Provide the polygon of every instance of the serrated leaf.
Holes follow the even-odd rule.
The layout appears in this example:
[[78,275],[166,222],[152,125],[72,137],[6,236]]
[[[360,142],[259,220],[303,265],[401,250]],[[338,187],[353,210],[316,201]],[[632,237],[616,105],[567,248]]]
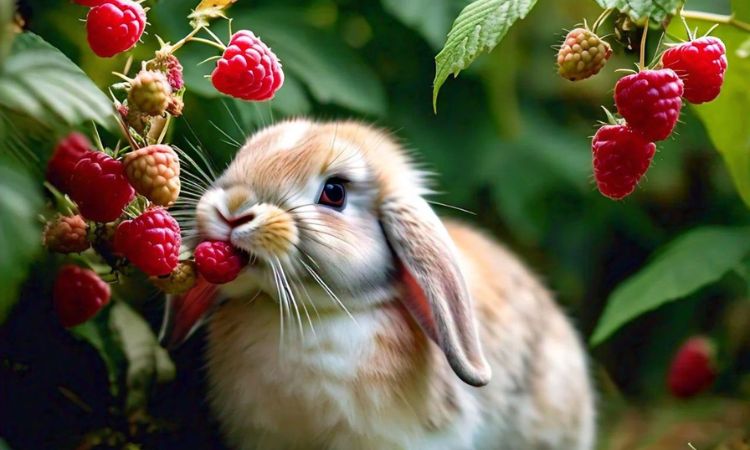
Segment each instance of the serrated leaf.
[[70,127],[91,120],[110,130],[117,130],[111,102],[81,70],[61,52],[33,33],[25,32],[15,39],[11,53],[7,59],[0,75],[0,107],[31,117],[45,128]]
[[433,86],[433,109],[436,110],[437,99],[439,90],[450,74],[456,77],[460,71],[466,68],[483,52],[489,52],[499,43],[513,24],[519,19],[524,19],[536,3],[536,0],[476,0],[464,8],[454,22],[443,48],[435,57],[436,71]]
[[651,21],[659,23],[663,21],[668,17],[675,14],[678,7],[684,3],[684,0],[596,0],[602,8],[613,8],[629,15],[634,20],[639,22],[649,18]]
[[671,242],[650,262],[637,273],[620,284],[611,295],[591,339],[592,344],[598,344],[627,322],[668,302],[683,298],[704,286],[716,281],[733,269],[750,253],[750,227],[705,227],[692,230]]
[[[42,197],[39,187],[32,178],[19,168],[11,166],[6,160],[0,160],[0,250],[0,283],[3,287],[0,291],[0,324],[4,321],[17,298],[18,287],[26,278],[29,265],[41,247],[41,227],[37,219],[42,207]],[[0,153],[4,153],[5,144],[0,143]]]

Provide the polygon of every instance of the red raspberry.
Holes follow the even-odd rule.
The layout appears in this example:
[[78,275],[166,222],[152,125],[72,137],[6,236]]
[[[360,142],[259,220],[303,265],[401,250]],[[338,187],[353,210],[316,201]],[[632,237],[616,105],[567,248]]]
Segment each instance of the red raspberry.
[[623,77],[616,84],[614,97],[618,111],[625,119],[632,129],[640,133],[649,141],[657,141],[666,139],[671,133],[678,119],[682,105],[683,83],[673,70],[669,69],[645,70]]
[[667,378],[667,384],[670,392],[676,397],[685,398],[691,397],[710,387],[716,378],[715,355],[714,347],[708,338],[697,336],[689,339],[678,349],[672,361]]
[[110,288],[95,272],[73,265],[65,265],[59,270],[53,289],[53,303],[61,324],[65,327],[70,327],[78,325],[88,320],[96,314],[102,307],[108,303],[111,295]]
[[726,48],[720,39],[706,36],[680,45],[667,50],[662,57],[662,63],[664,67],[674,70],[684,83],[684,98],[692,103],[699,104],[713,100],[719,95],[724,79],[724,75],[727,68]]
[[197,246],[194,253],[195,260],[199,273],[208,281],[215,284],[223,284],[234,280],[239,274],[242,269],[248,262],[248,258],[247,254],[236,249],[229,242],[219,241],[204,241]]
[[87,238],[88,231],[88,227],[85,221],[79,214],[74,216],[61,216],[49,222],[45,228],[43,236],[43,243],[50,251],[62,253],[78,253],[84,251],[89,248],[90,244]]
[[94,53],[101,57],[110,57],[130,49],[137,43],[144,31],[146,22],[146,13],[141,5],[131,0],[110,0],[92,8],[87,15],[87,40]]
[[81,158],[93,149],[88,139],[84,135],[74,132],[59,141],[47,165],[46,179],[57,188],[66,193],[70,193],[70,181],[74,168]]
[[613,199],[621,199],[633,192],[637,184],[649,167],[655,153],[655,144],[648,142],[639,134],[626,125],[605,125],[598,130],[593,139],[592,144],[594,173],[598,188],[603,195]]
[[85,218],[100,222],[107,222],[115,220],[121,215],[124,208],[134,197],[135,192],[125,176],[123,164],[102,152],[95,151],[84,155],[74,167],[70,183],[70,196],[77,204],[81,213]]
[[279,61],[275,54],[259,39],[251,32],[247,30],[242,30],[235,33],[230,40],[229,45],[224,52],[211,76],[214,87],[219,91],[230,96],[250,101],[261,101],[270,100],[282,85],[284,80],[284,75]]
[[119,225],[115,233],[114,248],[116,252],[122,254],[137,267],[150,276],[169,275],[179,262],[179,253],[181,241],[180,228],[175,219],[164,209],[160,207],[155,207],[148,210],[133,220],[126,220]]

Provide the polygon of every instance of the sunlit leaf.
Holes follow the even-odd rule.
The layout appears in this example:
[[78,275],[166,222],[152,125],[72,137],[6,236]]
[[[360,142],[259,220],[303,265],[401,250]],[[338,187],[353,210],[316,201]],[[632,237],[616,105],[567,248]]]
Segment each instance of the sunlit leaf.
[[236,2],[238,0],[202,0],[188,17],[191,21],[191,26],[195,28],[207,25],[211,19],[222,17],[226,17],[223,11]]
[[[722,25],[715,29],[712,34],[722,39],[727,48],[728,67],[721,93],[718,98],[708,103],[692,106],[705,126],[711,141],[723,157],[739,194],[747,206],[750,207],[750,58],[746,57],[746,48],[742,46],[748,41],[748,33],[726,25]],[[682,25],[674,21],[668,31],[678,37],[686,37],[686,33]],[[690,21],[690,27],[700,26],[705,31],[710,24]]]
[[627,322],[670,301],[683,298],[700,288],[719,279],[737,266],[750,252],[750,228],[705,227],[690,231],[671,242],[649,263],[637,273],[620,284],[611,295],[591,339],[593,344],[600,343]]
[[435,76],[433,86],[433,108],[436,109],[437,98],[441,87],[450,74],[457,76],[460,71],[466,68],[483,52],[489,52],[499,43],[516,20],[525,18],[536,3],[536,0],[476,0],[464,8],[454,22],[443,48],[435,58]]

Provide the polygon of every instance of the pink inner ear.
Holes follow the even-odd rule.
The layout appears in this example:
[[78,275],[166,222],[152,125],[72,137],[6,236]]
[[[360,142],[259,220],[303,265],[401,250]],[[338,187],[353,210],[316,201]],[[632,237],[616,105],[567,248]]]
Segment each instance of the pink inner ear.
[[217,296],[218,287],[199,277],[194,286],[185,294],[181,296],[173,296],[168,306],[172,310],[167,312],[169,318],[171,323],[167,325],[165,338],[168,347],[172,348],[177,346],[186,340],[195,329],[205,315],[215,303]]
[[422,289],[409,271],[403,264],[399,263],[399,276],[405,288],[405,294],[402,300],[406,307],[426,333],[433,341],[438,342],[436,330],[432,309]]

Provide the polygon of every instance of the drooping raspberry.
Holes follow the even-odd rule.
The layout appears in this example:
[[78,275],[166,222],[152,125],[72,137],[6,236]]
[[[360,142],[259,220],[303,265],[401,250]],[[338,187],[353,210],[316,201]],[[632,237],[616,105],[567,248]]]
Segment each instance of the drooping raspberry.
[[70,196],[78,205],[81,215],[88,219],[100,222],[107,222],[115,220],[121,215],[124,208],[134,197],[135,192],[125,176],[123,163],[102,152],[95,151],[85,154],[74,167],[70,183]]
[[70,180],[75,166],[84,155],[94,150],[89,141],[85,136],[79,133],[73,132],[58,142],[53,154],[47,165],[46,179],[57,188],[66,193],[70,193]]
[[179,117],[182,115],[184,107],[184,103],[182,99],[178,96],[172,95],[169,103],[166,110],[169,114],[175,117]]
[[77,253],[88,249],[90,245],[87,236],[88,227],[83,218],[79,215],[73,216],[60,216],[47,224],[43,236],[43,244],[51,251],[61,253]]
[[195,248],[194,255],[198,271],[207,281],[216,284],[222,284],[227,283],[233,280],[238,276],[242,269],[248,262],[248,258],[247,254],[236,249],[230,243],[222,241],[203,241]]
[[53,303],[61,324],[65,327],[70,327],[78,325],[90,319],[105,305],[110,301],[110,287],[93,271],[73,265],[65,265],[59,270],[53,289]]
[[583,80],[597,74],[604,66],[613,53],[609,44],[591,31],[584,28],[575,28],[568,33],[557,55],[558,74],[571,81]]
[[110,57],[130,49],[137,43],[143,33],[146,23],[146,13],[141,5],[131,0],[109,0],[92,8],[87,15],[87,37],[89,45],[96,55],[103,57]]
[[138,73],[130,84],[130,88],[128,92],[128,106],[144,114],[152,116],[160,116],[164,114],[171,98],[171,88],[166,77],[162,72],[145,70]]
[[190,261],[182,261],[169,275],[150,278],[151,282],[158,288],[167,294],[176,295],[184,294],[194,286],[196,282],[197,273],[194,262]]
[[183,67],[177,58],[177,57],[171,54],[160,51],[156,53],[156,58],[147,64],[147,70],[159,71],[165,74],[172,90],[173,91],[179,91],[184,86],[183,73]]
[[261,101],[270,100],[282,85],[284,80],[284,75],[279,61],[275,54],[258,38],[251,32],[247,30],[240,30],[233,35],[228,46],[224,51],[211,77],[214,87],[219,91],[230,96],[250,101]]
[[593,161],[594,173],[598,188],[604,196],[614,199],[621,199],[633,192],[637,184],[649,167],[653,158],[655,150],[655,144],[647,141],[639,134],[626,125],[605,125],[600,128],[595,135],[592,142]]
[[672,395],[681,398],[691,397],[709,388],[716,378],[715,350],[710,340],[705,337],[697,336],[689,339],[678,349],[672,361],[667,378],[667,385]]
[[720,38],[706,36],[669,49],[662,55],[662,63],[664,67],[674,70],[684,83],[684,98],[695,105],[713,100],[719,95],[724,80],[724,76],[727,66],[726,48]]
[[153,207],[134,219],[123,221],[118,227],[115,234],[114,247],[115,251],[125,256],[129,261],[148,275],[153,276],[159,276],[168,275],[179,264],[179,252],[181,241],[180,229],[178,223],[167,211],[160,207]]
[[138,193],[142,194],[155,204],[163,206],[169,206],[175,202],[179,195],[180,189],[180,168],[178,156],[169,145],[151,145],[126,154],[124,159],[125,171],[128,179]]
[[623,77],[616,83],[614,98],[618,111],[625,119],[632,129],[640,133],[649,141],[657,141],[666,139],[672,132],[679,117],[682,105],[683,83],[672,69],[663,69],[659,70],[643,70],[637,73]]

